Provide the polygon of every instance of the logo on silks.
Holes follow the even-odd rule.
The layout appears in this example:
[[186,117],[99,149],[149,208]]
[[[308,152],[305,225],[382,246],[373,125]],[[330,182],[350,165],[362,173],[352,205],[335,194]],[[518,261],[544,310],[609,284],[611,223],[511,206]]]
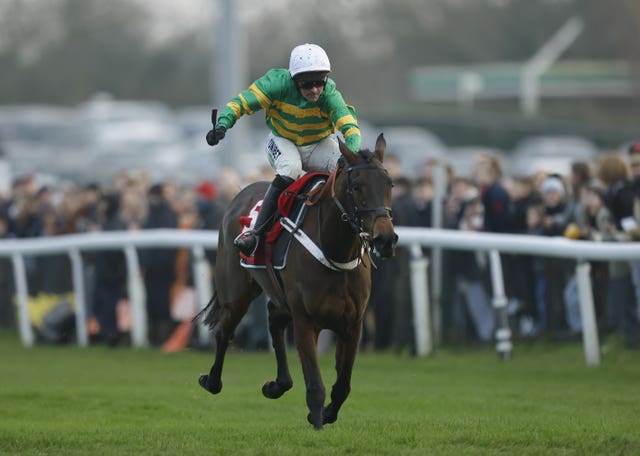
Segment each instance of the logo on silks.
[[267,144],[267,148],[271,157],[273,161],[280,157],[281,153],[274,140],[270,139]]

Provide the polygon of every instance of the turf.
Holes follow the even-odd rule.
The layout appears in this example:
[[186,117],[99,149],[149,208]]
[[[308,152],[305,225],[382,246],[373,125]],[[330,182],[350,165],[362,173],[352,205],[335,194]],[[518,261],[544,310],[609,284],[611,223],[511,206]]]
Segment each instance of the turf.
[[[429,358],[417,359],[405,355],[364,353],[357,358],[351,393],[336,422],[318,433],[307,424],[303,382],[296,354],[289,354],[295,388],[276,401],[263,398],[259,390],[263,382],[274,377],[275,365],[272,354],[231,351],[226,359],[223,393],[214,397],[198,387],[197,376],[209,370],[212,354],[192,350],[170,355],[151,350],[35,346],[29,350],[21,347],[15,334],[0,332],[0,454],[91,455],[135,454],[262,455],[313,455],[532,454],[640,454],[640,385],[640,353],[614,346],[604,356],[600,367],[586,367],[580,344],[516,346],[513,359],[500,362],[491,349],[441,350]],[[327,389],[334,379],[332,355],[322,355],[321,366]]]

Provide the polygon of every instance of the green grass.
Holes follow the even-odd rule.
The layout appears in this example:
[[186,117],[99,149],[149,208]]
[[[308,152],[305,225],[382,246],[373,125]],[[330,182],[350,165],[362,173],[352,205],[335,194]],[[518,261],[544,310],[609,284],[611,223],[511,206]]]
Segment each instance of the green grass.
[[[275,362],[272,354],[231,351],[226,359],[223,393],[214,397],[198,387],[197,376],[209,369],[213,354],[191,351],[166,355],[154,350],[60,347],[21,348],[16,334],[0,333],[0,454],[87,455],[138,454],[259,455],[312,455],[533,454],[640,454],[640,353],[615,347],[607,351],[600,367],[586,367],[580,344],[516,346],[513,360],[501,363],[491,349],[441,350],[426,360],[391,354],[361,354],[356,361],[352,391],[336,423],[317,433],[307,424],[303,382],[296,354],[289,354],[295,387],[280,400],[267,400],[260,393],[261,384],[275,375]],[[328,392],[334,377],[332,355],[323,355],[320,362]]]

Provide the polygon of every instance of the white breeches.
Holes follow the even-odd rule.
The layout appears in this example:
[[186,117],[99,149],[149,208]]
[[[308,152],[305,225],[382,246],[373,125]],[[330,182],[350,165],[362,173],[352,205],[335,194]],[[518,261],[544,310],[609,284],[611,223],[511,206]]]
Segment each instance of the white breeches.
[[293,179],[297,179],[306,172],[324,172],[331,173],[335,167],[337,162],[341,155],[337,140],[331,136],[317,143],[304,146],[297,146],[292,142],[286,139],[270,134],[267,141],[266,149],[269,162],[274,169],[276,174],[289,177]]

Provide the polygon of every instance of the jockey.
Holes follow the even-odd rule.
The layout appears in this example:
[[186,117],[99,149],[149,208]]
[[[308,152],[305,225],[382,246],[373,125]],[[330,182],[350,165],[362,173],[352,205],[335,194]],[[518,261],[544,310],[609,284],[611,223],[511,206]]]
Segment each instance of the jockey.
[[333,80],[328,77],[331,67],[327,54],[320,46],[313,44],[304,44],[296,47],[291,52],[289,69],[272,69],[227,103],[214,128],[207,133],[206,140],[209,145],[215,146],[242,115],[250,115],[261,109],[265,110],[266,122],[271,131],[267,140],[266,150],[269,161],[276,174],[266,193],[253,229],[237,237],[233,244],[246,256],[252,255],[258,244],[259,237],[265,233],[276,210],[278,197],[287,186],[307,171],[332,172],[340,156],[338,143],[332,135],[337,128],[343,134],[346,146],[355,153],[360,149],[361,137],[354,108],[345,103]]

